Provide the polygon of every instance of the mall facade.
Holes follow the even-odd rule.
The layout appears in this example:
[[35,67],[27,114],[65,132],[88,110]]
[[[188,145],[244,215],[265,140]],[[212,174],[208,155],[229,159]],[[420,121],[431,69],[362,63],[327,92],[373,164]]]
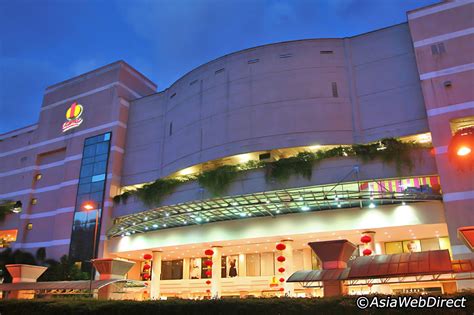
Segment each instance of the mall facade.
[[[45,246],[48,257],[57,259],[66,254],[84,267],[92,257],[121,258],[137,262],[126,277],[147,282],[151,289],[138,292],[137,298],[221,296],[322,295],[320,288],[285,282],[295,271],[321,269],[321,260],[307,243],[346,240],[358,246],[351,259],[361,255],[369,247],[372,256],[448,250],[451,259],[474,259],[470,248],[460,239],[457,229],[474,225],[474,177],[471,147],[450,155],[454,139],[474,126],[474,37],[473,0],[446,1],[406,13],[408,22],[352,37],[301,40],[265,45],[232,53],[195,68],[160,93],[154,83],[122,60],[46,88],[38,123],[0,135],[0,200],[17,204],[0,224],[2,247],[34,252]],[[346,154],[354,144],[377,143],[383,152],[386,138],[421,144],[410,153],[410,165]],[[343,156],[330,156],[315,163],[303,175],[289,163],[287,179],[268,176],[274,162],[306,153],[321,154],[338,147]],[[424,282],[396,282],[384,285],[383,292],[432,291],[474,287],[471,280],[441,282],[437,278]],[[347,292],[357,294],[377,289],[368,284],[352,283]],[[230,183],[220,178],[218,169],[234,174]],[[364,235],[370,235],[369,245],[361,242]],[[275,247],[282,242],[284,251]],[[155,188],[156,198],[149,194]],[[204,253],[212,248],[212,256]]]

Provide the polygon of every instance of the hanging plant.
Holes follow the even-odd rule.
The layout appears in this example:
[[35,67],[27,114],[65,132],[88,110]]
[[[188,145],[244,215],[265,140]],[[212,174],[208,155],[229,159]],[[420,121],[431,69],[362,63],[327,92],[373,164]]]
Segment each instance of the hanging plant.
[[225,165],[212,170],[206,171],[197,176],[198,181],[202,188],[206,188],[211,194],[215,196],[220,195],[225,192],[234,179],[238,176],[239,170],[236,165]]
[[[413,160],[412,152],[416,149],[429,147],[426,145],[410,142],[405,142],[392,138],[387,138],[380,141],[367,144],[357,144],[349,146],[340,146],[325,150],[321,150],[314,153],[305,151],[288,158],[283,158],[273,162],[266,162],[253,160],[237,165],[225,165],[209,171],[204,172],[196,176],[191,176],[169,179],[170,178],[159,179],[138,189],[125,192],[112,198],[115,203],[126,203],[128,198],[133,194],[148,206],[157,206],[165,196],[172,193],[180,184],[198,179],[200,186],[208,190],[212,195],[216,196],[224,194],[230,185],[238,176],[240,172],[266,167],[266,179],[282,182],[286,181],[294,174],[310,180],[312,176],[312,170],[315,164],[325,159],[336,157],[346,157],[350,156],[357,157],[364,163],[380,158],[384,164],[394,163],[399,174],[403,167],[411,169],[413,165]],[[0,212],[0,221],[2,214]]]
[[312,171],[313,165],[316,160],[316,157],[313,153],[304,151],[306,152],[301,152],[297,155],[293,157],[279,159],[278,161],[267,163],[267,178],[274,179],[278,181],[284,181],[288,180],[290,176],[294,174],[310,180],[312,175]]

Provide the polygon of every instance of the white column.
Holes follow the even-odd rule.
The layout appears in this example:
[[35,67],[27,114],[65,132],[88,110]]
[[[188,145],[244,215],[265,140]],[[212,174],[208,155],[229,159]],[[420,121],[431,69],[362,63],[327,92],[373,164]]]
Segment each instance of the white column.
[[212,257],[212,266],[211,289],[211,298],[212,298],[216,299],[221,297],[222,292],[221,291],[221,269],[222,265],[221,262],[222,252],[222,248],[217,246],[215,246],[211,248],[214,252],[214,253]]
[[160,280],[161,274],[162,256],[162,252],[160,251],[153,251],[152,254],[153,254],[152,267],[151,291],[151,292],[150,296],[152,300],[159,300],[160,298]]
[[[286,245],[286,249],[282,251],[282,255],[286,258],[285,262],[282,264],[285,268],[285,272],[283,273],[283,277],[286,281],[294,272],[293,257],[293,245],[292,247],[293,241],[291,240],[282,240],[281,242]],[[283,286],[285,290],[284,291],[285,295],[292,296],[294,296],[294,284],[292,283],[288,283],[285,281]]]

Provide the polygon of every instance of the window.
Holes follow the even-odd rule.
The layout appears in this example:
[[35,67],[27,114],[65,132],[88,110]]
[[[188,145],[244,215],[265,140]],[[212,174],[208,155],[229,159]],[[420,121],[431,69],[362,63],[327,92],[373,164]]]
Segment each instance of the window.
[[446,51],[444,44],[445,43],[439,43],[437,44],[431,45],[431,51],[432,55],[439,55],[445,53]]
[[224,72],[225,68],[221,68],[221,69],[215,71],[215,73],[216,75],[220,73]]
[[333,51],[327,50],[325,51],[320,51],[320,54],[333,54]]
[[176,93],[173,93],[170,97],[170,99],[174,98],[176,95]]
[[274,253],[272,252],[267,252],[265,253],[261,253],[261,275],[264,276],[271,276],[275,275],[275,260]]
[[285,58],[289,58],[293,56],[293,54],[291,53],[285,53],[287,54],[282,54],[278,56],[283,59]]
[[[111,133],[107,133],[91,137],[84,140],[83,156],[79,173],[79,179],[73,223],[69,255],[74,262],[82,262],[83,271],[87,271],[90,267],[89,259],[97,253],[93,253],[94,245],[94,234],[96,227],[96,220],[98,220],[99,230],[103,204],[103,199],[106,181],[107,164],[110,146]],[[98,206],[94,211],[84,211],[83,206],[85,202],[92,202]],[[95,238],[96,245],[99,241],[99,237]],[[95,247],[97,252],[97,245]]]
[[260,276],[261,274],[261,269],[260,254],[256,253],[257,254],[247,254],[246,257],[246,264],[247,276]]
[[180,260],[164,261],[162,261],[161,274],[161,280],[178,280],[183,278],[183,261],[181,258]]
[[169,127],[169,134],[171,137],[173,130],[173,124],[174,123],[170,122]]
[[336,82],[332,82],[332,96],[334,97],[338,97],[338,91],[337,84]]
[[258,63],[259,61],[259,59],[258,58],[254,59],[248,60],[248,64]]

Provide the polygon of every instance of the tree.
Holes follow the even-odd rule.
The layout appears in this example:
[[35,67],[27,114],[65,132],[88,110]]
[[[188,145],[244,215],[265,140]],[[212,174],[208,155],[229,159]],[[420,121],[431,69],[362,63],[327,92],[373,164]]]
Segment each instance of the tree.
[[61,257],[59,262],[53,259],[47,259],[45,248],[39,248],[35,255],[19,250],[14,251],[9,248],[0,253],[0,277],[3,277],[5,283],[10,283],[12,279],[5,266],[9,264],[23,264],[38,265],[48,267],[48,268],[38,279],[38,281],[56,281],[79,280],[85,280],[89,278],[89,274],[81,271],[79,267],[65,255]]

